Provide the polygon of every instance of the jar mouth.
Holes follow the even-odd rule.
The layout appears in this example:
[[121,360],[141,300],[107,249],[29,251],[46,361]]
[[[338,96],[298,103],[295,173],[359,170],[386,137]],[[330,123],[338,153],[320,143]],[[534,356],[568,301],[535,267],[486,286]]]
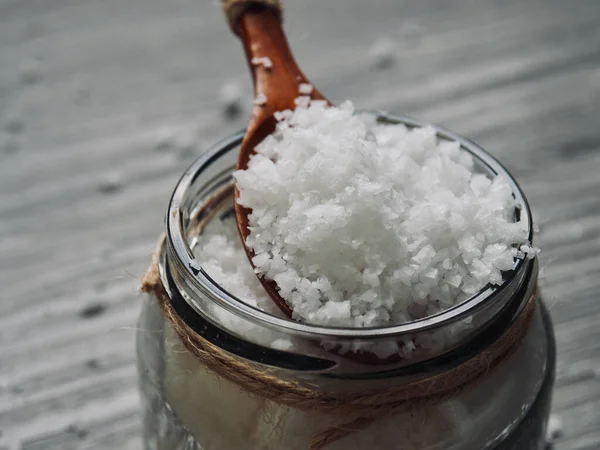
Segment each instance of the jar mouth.
[[[185,274],[186,282],[193,290],[207,296],[220,307],[235,315],[251,322],[287,333],[321,339],[350,339],[365,340],[391,338],[439,328],[462,320],[478,311],[483,307],[499,300],[519,276],[526,272],[533,263],[533,260],[517,259],[513,270],[506,275],[501,285],[497,286],[490,285],[456,305],[433,315],[400,324],[373,328],[333,327],[303,323],[276,316],[250,305],[224,289],[205,272],[197,263],[185,232],[185,216],[190,217],[190,210],[198,206],[194,202],[194,184],[199,174],[225,153],[239,147],[245,132],[241,131],[222,140],[210,148],[187,169],[179,181],[171,197],[166,218],[166,234],[169,263],[174,265]],[[379,122],[391,124],[403,124],[410,128],[429,126],[433,128],[439,138],[458,142],[463,150],[469,152],[477,162],[492,176],[501,175],[505,177],[511,187],[516,203],[521,207],[515,209],[515,214],[524,225],[530,243],[533,237],[532,215],[528,202],[517,182],[500,162],[476,144],[460,135],[439,126],[404,116],[395,116],[377,111],[362,110],[358,113],[373,115]],[[202,315],[202,307],[190,296],[185,296],[185,300],[198,314]]]

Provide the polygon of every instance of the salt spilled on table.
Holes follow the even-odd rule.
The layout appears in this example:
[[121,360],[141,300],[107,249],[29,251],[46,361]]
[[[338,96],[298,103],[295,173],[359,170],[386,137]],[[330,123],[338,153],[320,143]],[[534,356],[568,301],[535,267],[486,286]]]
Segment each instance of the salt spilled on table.
[[380,69],[384,69],[390,67],[395,63],[396,57],[397,45],[395,41],[389,38],[380,38],[376,41],[375,41],[368,51],[371,62],[373,66]]
[[548,421],[546,437],[546,441],[550,444],[562,437],[563,431],[563,422],[560,416],[555,414],[551,414]]
[[230,80],[223,85],[219,90],[218,97],[226,117],[231,118],[237,117],[241,112],[243,108],[243,90],[241,84],[235,80]]
[[398,324],[431,315],[455,305],[487,286],[502,284],[503,271],[513,270],[517,258],[534,257],[537,251],[527,240],[527,232],[521,222],[514,222],[515,201],[508,180],[501,176],[491,179],[475,170],[472,156],[457,143],[438,139],[432,127],[409,129],[403,125],[379,124],[370,116],[356,114],[350,101],[338,107],[328,107],[324,101],[312,101],[307,97],[299,97],[295,111],[280,111],[276,131],[259,144],[246,170],[233,173],[240,193],[238,202],[252,210],[249,219],[250,233],[246,242],[254,253],[253,263],[259,276],[275,281],[280,294],[292,309],[294,320],[332,326],[371,327]]
[[25,60],[21,66],[19,76],[22,84],[27,85],[31,85],[36,83],[40,81],[41,77],[41,66],[38,58],[30,58]]
[[99,181],[97,187],[98,191],[104,194],[111,194],[115,193],[120,190],[123,186],[123,179],[120,173],[111,171],[105,174]]
[[3,128],[5,129],[7,133],[15,135],[20,134],[23,130],[25,123],[23,119],[17,115],[11,114],[4,119],[4,124]]

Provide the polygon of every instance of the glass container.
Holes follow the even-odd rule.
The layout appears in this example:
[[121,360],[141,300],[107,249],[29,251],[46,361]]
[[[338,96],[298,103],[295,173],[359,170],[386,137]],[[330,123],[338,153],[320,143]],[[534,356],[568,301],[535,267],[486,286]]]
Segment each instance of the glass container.
[[[303,324],[255,308],[226,291],[202,269],[202,262],[194,258],[194,248],[208,230],[229,226],[233,215],[232,176],[243,133],[239,133],[218,143],[198,159],[183,175],[171,198],[166,217],[166,236],[159,250],[158,265],[161,283],[172,307],[191,329],[235,359],[267,370],[284,380],[293,380],[313,389],[335,392],[359,392],[407,384],[454,368],[494,343],[521,313],[531,296],[537,293],[537,259],[516,260],[514,270],[505,274],[503,285],[488,287],[454,307],[433,316],[400,325],[381,328],[335,328]],[[189,352],[154,296],[145,293],[137,338],[137,358],[143,413],[145,450],[307,450],[313,437],[340,421],[323,413],[296,409],[249,393],[208,369]],[[555,366],[555,345],[551,322],[542,301],[539,297],[525,334],[511,354],[481,378],[439,400],[376,420],[373,424],[330,443],[324,449],[389,450],[540,450],[545,447],[544,436],[550,405]],[[532,235],[531,212],[522,191],[505,169],[480,147],[453,133],[435,126],[439,139],[455,140],[474,157],[476,170],[490,175],[503,174],[510,180],[518,205],[515,211]],[[407,342],[428,342],[409,357],[392,358],[376,364],[369,358],[348,357],[358,350],[366,355]],[[412,119],[372,113],[384,123],[403,123],[409,127],[425,125]]]

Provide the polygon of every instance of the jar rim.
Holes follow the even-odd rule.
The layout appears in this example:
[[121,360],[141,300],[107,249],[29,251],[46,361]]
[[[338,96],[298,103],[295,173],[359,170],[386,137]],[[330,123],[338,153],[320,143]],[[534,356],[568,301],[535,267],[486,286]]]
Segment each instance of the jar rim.
[[[195,180],[199,174],[224,153],[241,144],[244,134],[242,130],[218,142],[201,155],[184,173],[177,184],[169,202],[166,218],[166,235],[169,260],[185,273],[186,279],[194,289],[207,295],[222,308],[246,320],[284,332],[322,339],[356,339],[363,340],[393,338],[400,336],[439,328],[457,322],[474,313],[500,296],[513,279],[528,268],[532,261],[525,258],[518,259],[512,272],[505,278],[500,286],[488,286],[454,306],[430,316],[391,326],[365,328],[337,327],[309,324],[275,316],[249,304],[224,289],[205,272],[202,267],[198,267],[192,250],[185,236],[182,213],[182,208],[188,201],[188,195]],[[478,145],[458,134],[439,126],[405,116],[391,115],[378,111],[358,109],[357,113],[373,115],[377,120],[391,124],[403,124],[411,128],[429,126],[435,130],[437,137],[458,142],[462,150],[469,152],[494,175],[503,175],[507,179],[520,210],[520,220],[526,227],[528,238],[531,243],[533,237],[532,214],[525,195],[514,178],[500,162]],[[184,299],[200,315],[202,309],[189,295]]]

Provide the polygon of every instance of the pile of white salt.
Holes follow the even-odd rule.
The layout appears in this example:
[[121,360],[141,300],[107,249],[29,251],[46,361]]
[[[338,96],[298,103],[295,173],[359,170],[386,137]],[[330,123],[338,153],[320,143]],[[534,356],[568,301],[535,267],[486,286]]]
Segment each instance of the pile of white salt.
[[[275,133],[259,144],[247,170],[234,173],[240,193],[239,202],[252,210],[249,220],[250,232],[247,243],[255,254],[253,261],[258,275],[275,281],[280,294],[293,310],[294,319],[309,323],[337,326],[370,327],[398,324],[436,313],[459,303],[488,285],[500,285],[504,272],[513,269],[517,258],[536,256],[523,225],[515,219],[516,204],[508,180],[499,175],[492,179],[476,170],[472,155],[461,149],[459,143],[439,140],[431,127],[409,129],[403,125],[380,124],[371,116],[355,114],[352,104],[347,102],[340,107],[327,107],[324,102],[299,97],[296,109],[277,113],[278,125]],[[245,287],[240,294],[251,294]]]

